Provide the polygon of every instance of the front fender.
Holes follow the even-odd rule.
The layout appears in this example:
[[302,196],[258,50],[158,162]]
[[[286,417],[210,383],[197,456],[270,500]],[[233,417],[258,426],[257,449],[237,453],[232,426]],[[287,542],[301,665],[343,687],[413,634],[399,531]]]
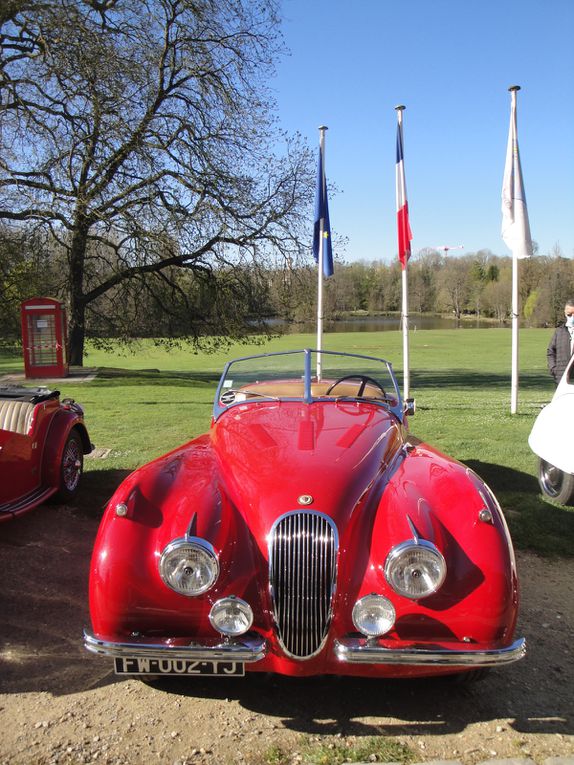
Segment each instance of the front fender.
[[[208,436],[203,436],[130,474],[118,489],[106,508],[95,543],[90,570],[90,608],[95,634],[126,636],[135,631],[152,634],[160,630],[170,635],[215,634],[207,618],[212,604],[221,597],[232,594],[257,602],[261,597],[261,584],[252,573],[263,569],[259,553],[242,517],[221,488]],[[183,596],[168,588],[159,575],[159,563],[162,552],[172,541],[187,535],[204,538],[212,544],[218,556],[220,571],[218,580],[210,591],[198,597]],[[127,506],[127,515],[121,516],[115,512],[119,503]]]
[[[484,644],[509,644],[515,628],[518,605],[518,586],[513,549],[503,515],[491,491],[473,471],[422,443],[404,455],[382,489],[371,525],[364,524],[357,545],[368,545],[368,559],[362,567],[362,579],[346,592],[349,602],[344,610],[348,613],[355,599],[372,592],[383,594],[391,600],[396,610],[396,637],[407,640],[451,639]],[[416,536],[434,543],[446,560],[447,574],[445,582],[437,593],[417,602],[396,594],[384,577],[384,567],[391,548]],[[352,581],[352,569],[343,574],[344,581]]]

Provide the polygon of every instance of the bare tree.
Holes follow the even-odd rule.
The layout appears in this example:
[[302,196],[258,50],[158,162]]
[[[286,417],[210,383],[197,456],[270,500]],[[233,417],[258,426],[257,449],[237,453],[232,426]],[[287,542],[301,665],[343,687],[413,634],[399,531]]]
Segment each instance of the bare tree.
[[[179,289],[172,275],[182,266],[217,287],[217,275],[225,271],[227,286],[236,271],[235,290],[242,292],[245,262],[278,253],[294,262],[301,251],[313,181],[313,162],[299,140],[284,138],[286,150],[280,158],[273,155],[278,136],[272,121],[273,107],[266,85],[280,47],[276,0],[57,0],[10,0],[0,15],[0,125],[2,144],[0,159],[0,218],[16,226],[33,224],[49,232],[66,253],[62,287],[69,302],[71,364],[82,364],[89,313],[100,297],[130,284],[130,304],[137,305],[132,290],[149,286],[150,277]],[[242,316],[221,330],[223,334],[239,332]]]
[[469,260],[464,257],[460,257],[444,258],[444,264],[441,273],[441,284],[439,292],[440,298],[446,308],[451,309],[457,321],[461,318],[463,311],[467,305],[470,294],[470,284],[471,284]]
[[484,288],[482,294],[483,303],[485,310],[495,317],[501,325],[506,318],[510,316],[512,299],[511,290],[511,272],[508,270],[504,270],[499,280],[489,281]]

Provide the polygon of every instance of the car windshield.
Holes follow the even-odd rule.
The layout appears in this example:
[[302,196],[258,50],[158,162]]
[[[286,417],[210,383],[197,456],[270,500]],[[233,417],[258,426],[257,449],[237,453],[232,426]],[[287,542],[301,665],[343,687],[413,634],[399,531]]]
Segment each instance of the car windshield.
[[392,409],[398,416],[403,416],[399,389],[390,363],[383,359],[353,354],[306,350],[258,355],[240,358],[227,364],[218,387],[214,408],[214,417],[218,416],[230,406],[263,399],[313,401],[327,399],[358,399],[371,401]]

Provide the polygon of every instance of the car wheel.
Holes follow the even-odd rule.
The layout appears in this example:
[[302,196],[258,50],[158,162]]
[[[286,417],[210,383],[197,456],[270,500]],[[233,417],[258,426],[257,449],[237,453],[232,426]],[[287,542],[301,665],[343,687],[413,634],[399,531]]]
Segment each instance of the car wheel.
[[467,686],[472,685],[485,679],[490,671],[490,667],[480,667],[475,669],[445,676],[452,684],[459,686]]
[[540,458],[538,468],[538,480],[543,493],[561,504],[570,505],[574,503],[574,475],[564,472],[550,463]]
[[[149,686],[154,687],[162,680],[162,675],[153,675],[138,675],[137,679],[145,685]],[[167,677],[164,674],[163,678]]]
[[76,494],[78,490],[81,476],[83,471],[83,449],[80,437],[77,433],[71,432],[66,441],[63,451],[60,466],[60,481],[58,490],[56,495],[58,499],[65,502],[73,498]]

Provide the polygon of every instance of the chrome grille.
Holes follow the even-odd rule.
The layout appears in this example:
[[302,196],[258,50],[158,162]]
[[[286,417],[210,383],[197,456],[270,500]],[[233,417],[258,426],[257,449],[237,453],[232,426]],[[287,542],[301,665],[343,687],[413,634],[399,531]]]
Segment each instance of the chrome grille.
[[275,620],[279,641],[285,652],[291,656],[304,659],[313,656],[321,647],[326,636],[331,615],[331,605],[335,588],[338,539],[336,528],[331,519],[317,512],[301,512],[297,511],[281,517],[272,529],[269,546],[270,580]]

